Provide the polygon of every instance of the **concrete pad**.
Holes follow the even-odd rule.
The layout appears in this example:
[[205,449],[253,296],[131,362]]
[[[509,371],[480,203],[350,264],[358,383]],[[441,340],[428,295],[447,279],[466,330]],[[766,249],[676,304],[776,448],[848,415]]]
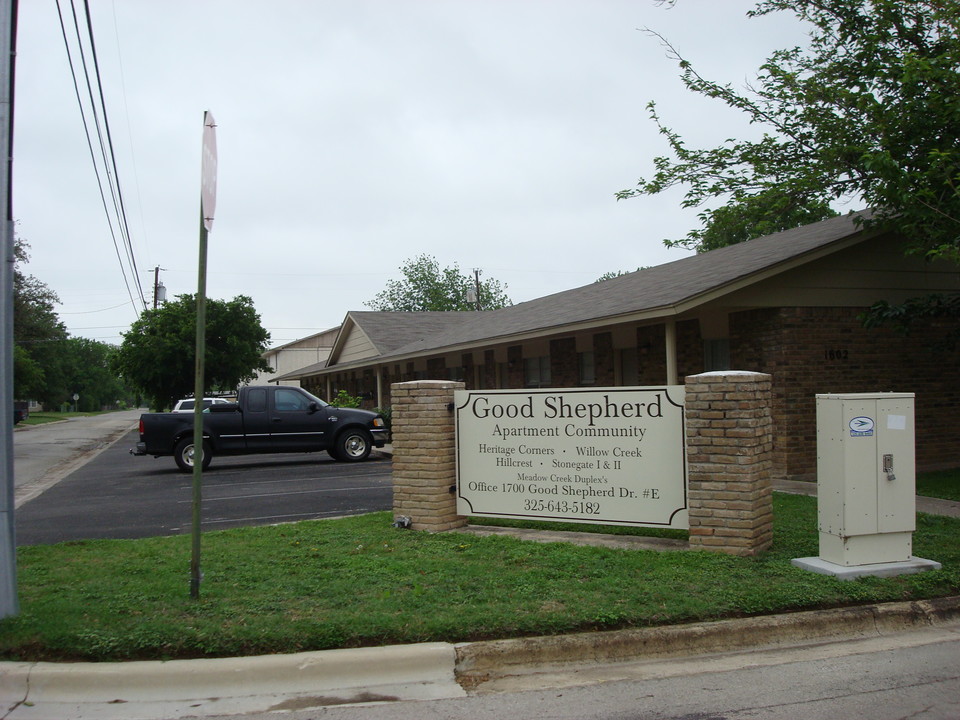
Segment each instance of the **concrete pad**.
[[941,569],[941,563],[916,557],[912,557],[906,561],[849,566],[844,566],[827,561],[818,557],[796,558],[790,562],[794,566],[820,574],[829,575],[841,580],[850,580],[865,576],[880,577],[892,577]]
[[689,549],[689,541],[667,538],[607,534],[587,532],[540,530],[494,526],[468,525],[448,532],[469,534],[479,536],[508,536],[523,540],[545,543],[558,542],[565,542],[577,545],[614,548],[619,549],[669,551],[685,551]]

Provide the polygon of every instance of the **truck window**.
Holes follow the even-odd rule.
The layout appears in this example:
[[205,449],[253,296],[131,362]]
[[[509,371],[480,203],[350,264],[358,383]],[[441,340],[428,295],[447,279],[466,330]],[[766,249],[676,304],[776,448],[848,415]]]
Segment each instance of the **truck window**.
[[248,411],[253,412],[266,412],[266,390],[262,388],[255,388],[248,391],[247,406]]
[[285,412],[304,411],[309,410],[309,399],[302,394],[294,390],[278,388],[274,396],[275,408],[278,412]]

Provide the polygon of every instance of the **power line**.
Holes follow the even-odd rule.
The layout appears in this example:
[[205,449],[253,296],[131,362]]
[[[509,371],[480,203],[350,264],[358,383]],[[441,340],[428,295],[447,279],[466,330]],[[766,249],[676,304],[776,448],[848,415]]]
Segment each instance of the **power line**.
[[[77,46],[77,51],[83,70],[92,119],[88,120],[81,93],[79,81],[60,0],[57,0],[58,15],[76,96],[107,223],[130,301],[139,318],[139,310],[124,261],[125,254],[139,298],[141,308],[146,309],[147,305],[139,279],[121,192],[107,115],[106,108],[96,55],[88,0],[85,1],[88,41],[92,53],[100,109],[99,113],[84,48],[84,44],[75,6],[71,0],[71,11]],[[101,163],[98,163],[91,132],[91,125],[95,129],[100,149],[101,161],[116,219],[110,213],[101,171]],[[120,248],[121,241],[124,247],[123,254]],[[119,242],[117,235],[118,229],[121,237]],[[104,132],[108,138],[105,143]]]
[[136,279],[142,305],[146,308],[146,303],[141,285],[137,276],[137,267],[131,240],[124,201],[119,179],[115,154],[101,78],[95,40],[93,31],[89,0],[84,0],[87,29],[94,69],[100,104],[102,109],[103,123],[109,149],[109,158],[113,173],[115,193],[115,203],[129,260],[131,269]]
[[70,315],[89,314],[101,312],[114,309],[125,306],[129,303],[125,302],[116,305],[101,309],[95,310],[86,311],[66,312],[61,312],[57,315]]
[[117,326],[102,326],[80,327],[74,327],[70,328],[71,331],[78,330],[108,329],[124,329],[129,326],[123,325]]

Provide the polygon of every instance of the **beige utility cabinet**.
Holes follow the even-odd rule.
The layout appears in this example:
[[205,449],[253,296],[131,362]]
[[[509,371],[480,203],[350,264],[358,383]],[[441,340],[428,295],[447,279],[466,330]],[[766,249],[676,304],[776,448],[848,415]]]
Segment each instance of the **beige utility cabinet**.
[[913,393],[817,394],[818,511],[820,559],[837,565],[850,566],[909,561],[912,555],[912,534],[915,529],[915,441]]

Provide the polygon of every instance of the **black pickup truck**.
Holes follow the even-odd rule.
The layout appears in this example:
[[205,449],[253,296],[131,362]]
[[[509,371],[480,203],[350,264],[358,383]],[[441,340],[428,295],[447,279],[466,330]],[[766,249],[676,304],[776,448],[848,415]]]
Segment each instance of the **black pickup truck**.
[[[387,432],[383,418],[374,412],[332,406],[300,388],[285,386],[251,386],[240,389],[237,402],[212,405],[203,412],[203,433],[202,468],[206,469],[215,455],[327,451],[335,460],[358,461],[368,458],[372,447],[384,447]],[[172,456],[181,471],[192,472],[194,461],[194,413],[149,413],[141,415],[139,423],[139,441],[130,452],[135,455]]]

